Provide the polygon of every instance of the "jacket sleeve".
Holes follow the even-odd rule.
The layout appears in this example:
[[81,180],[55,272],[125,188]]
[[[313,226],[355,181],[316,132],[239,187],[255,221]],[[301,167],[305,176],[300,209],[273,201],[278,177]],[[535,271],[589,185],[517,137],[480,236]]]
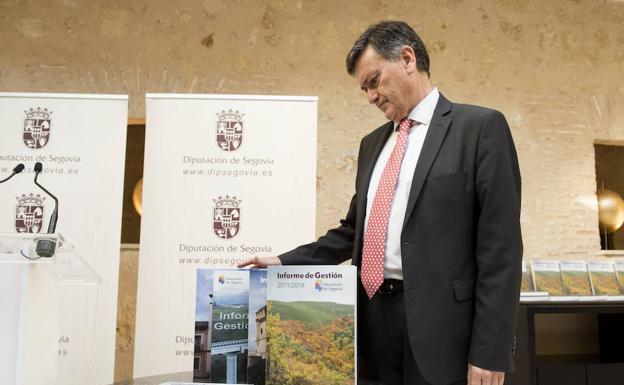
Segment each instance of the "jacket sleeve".
[[360,144],[358,158],[358,169],[355,184],[356,191],[351,200],[347,214],[345,219],[341,220],[339,226],[330,230],[316,241],[309,244],[300,246],[291,251],[278,256],[283,265],[322,265],[339,264],[353,257],[357,209],[357,194],[360,176],[362,157],[364,150],[364,139]]
[[483,369],[499,371],[510,371],[513,367],[511,354],[518,308],[521,277],[522,245],[520,222],[521,198],[521,177],[515,148],[509,127],[503,115],[497,111],[492,111],[484,118],[479,135],[476,163],[475,186],[479,212],[476,237],[476,259],[478,270],[475,291],[475,313],[468,362]]
[[298,247],[293,250],[278,256],[283,265],[325,265],[338,264],[352,257],[355,231],[356,203],[357,199],[355,193],[352,198],[346,218],[340,221],[340,225],[337,227],[328,231],[325,235],[320,237],[317,241],[304,245]]

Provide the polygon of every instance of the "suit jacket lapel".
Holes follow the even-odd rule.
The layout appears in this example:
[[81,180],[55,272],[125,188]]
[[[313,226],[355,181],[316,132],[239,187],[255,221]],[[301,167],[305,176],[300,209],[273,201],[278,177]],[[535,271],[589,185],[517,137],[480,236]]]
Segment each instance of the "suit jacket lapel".
[[451,103],[440,94],[439,99],[432,118],[414,173],[403,225],[403,229],[414,208],[430,169],[439,151],[448,130],[451,120],[447,115],[451,109]]

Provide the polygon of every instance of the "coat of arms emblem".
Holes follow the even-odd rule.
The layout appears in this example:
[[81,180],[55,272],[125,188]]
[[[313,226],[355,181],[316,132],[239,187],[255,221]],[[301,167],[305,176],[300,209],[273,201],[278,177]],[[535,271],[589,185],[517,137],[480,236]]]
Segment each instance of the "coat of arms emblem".
[[240,214],[241,210],[240,205],[241,201],[235,197],[226,196],[213,199],[215,205],[213,213],[213,230],[217,236],[223,239],[228,239],[232,238],[238,234],[240,227]]
[[23,140],[26,146],[32,149],[39,149],[45,146],[49,140],[51,125],[51,116],[52,112],[47,109],[42,109],[38,106],[36,109],[32,108],[24,111],[25,115],[23,131]]
[[243,120],[244,114],[242,114],[238,111],[228,110],[224,110],[217,114],[218,119],[217,124],[217,141],[219,148],[225,151],[235,151],[241,146],[243,137]]
[[17,203],[15,215],[15,228],[18,233],[39,233],[43,225],[44,209],[44,203],[45,197],[41,197],[39,194],[35,195],[31,193],[30,195],[23,194],[16,198],[18,203]]

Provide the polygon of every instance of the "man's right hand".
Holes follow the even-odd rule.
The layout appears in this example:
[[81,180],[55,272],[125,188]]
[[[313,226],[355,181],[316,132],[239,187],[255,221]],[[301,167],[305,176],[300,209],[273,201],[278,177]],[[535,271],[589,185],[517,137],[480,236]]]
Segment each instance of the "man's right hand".
[[255,256],[242,262],[237,265],[238,268],[241,268],[249,266],[255,268],[265,268],[268,266],[277,266],[282,264],[280,259],[275,256]]

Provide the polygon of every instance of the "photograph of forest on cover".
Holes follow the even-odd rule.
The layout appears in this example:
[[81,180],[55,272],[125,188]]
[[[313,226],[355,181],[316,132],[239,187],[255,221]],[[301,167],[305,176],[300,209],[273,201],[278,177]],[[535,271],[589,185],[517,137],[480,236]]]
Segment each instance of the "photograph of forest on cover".
[[595,295],[609,295],[616,296],[624,293],[620,293],[620,288],[619,288],[615,273],[614,271],[590,271],[592,281],[595,293]]
[[590,296],[592,295],[591,286],[589,278],[587,271],[563,271],[561,273],[564,286],[565,294],[568,295],[581,295]]
[[535,285],[537,291],[543,291],[547,292],[552,296],[563,296],[563,289],[560,272],[556,271],[542,271],[534,270]]
[[295,301],[291,302],[269,301],[267,326],[268,334],[267,385],[355,385],[354,354],[355,329],[354,324],[354,306],[329,302]]
[[534,288],[532,279],[531,272],[527,270],[522,271],[521,292],[530,292],[534,291]]
[[623,270],[618,266],[616,264],[616,277],[619,284],[620,290],[620,291],[624,293],[624,270]]

